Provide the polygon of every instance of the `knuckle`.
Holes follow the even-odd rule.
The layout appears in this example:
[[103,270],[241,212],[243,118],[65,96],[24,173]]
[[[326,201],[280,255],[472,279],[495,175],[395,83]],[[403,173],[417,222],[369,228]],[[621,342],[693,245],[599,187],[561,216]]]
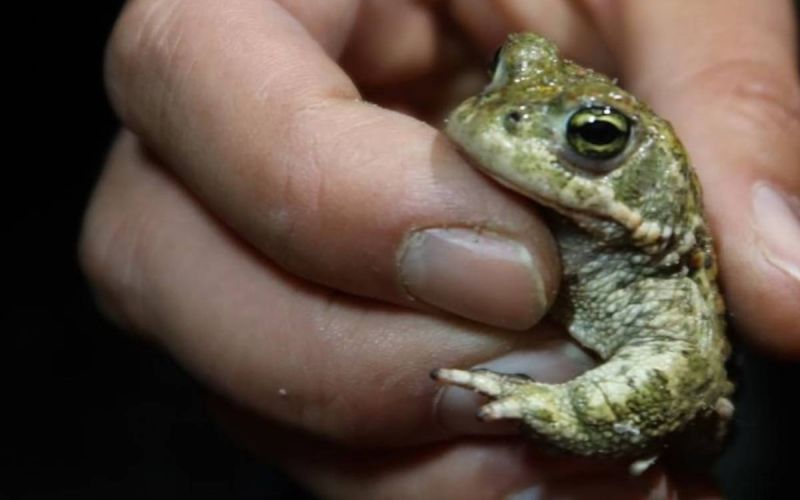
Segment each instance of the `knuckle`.
[[800,130],[800,85],[796,74],[789,68],[777,67],[773,64],[752,59],[744,59],[715,64],[696,76],[695,81],[709,90],[709,95],[713,95],[716,102],[721,104],[727,115],[739,125],[755,133],[780,134],[789,134],[796,137]]
[[[123,328],[134,330],[142,330],[144,326],[145,310],[145,284],[142,269],[142,245],[145,241],[146,226],[139,220],[127,216],[115,206],[114,198],[109,196],[107,182],[101,179],[86,211],[78,241],[78,261],[82,271],[93,293],[97,306],[110,319]],[[114,162],[112,153],[110,163]],[[107,164],[106,171],[112,166]]]
[[80,239],[78,252],[80,265],[92,290],[98,308],[110,319],[117,324],[127,329],[134,329],[140,316],[141,302],[140,284],[135,271],[135,263],[131,257],[131,251],[125,249],[125,244],[129,238],[128,233],[124,226],[114,227],[99,216],[92,216],[91,211],[95,209],[90,207],[90,212],[84,225]]
[[105,239],[102,233],[98,234],[96,227],[85,227],[79,245],[79,259],[81,267],[93,293],[95,304],[104,315],[119,326],[130,329],[132,324],[131,308],[127,306],[130,302],[127,298],[131,296],[126,280],[121,278],[120,274],[112,263],[116,263],[119,259],[113,258],[101,242]]

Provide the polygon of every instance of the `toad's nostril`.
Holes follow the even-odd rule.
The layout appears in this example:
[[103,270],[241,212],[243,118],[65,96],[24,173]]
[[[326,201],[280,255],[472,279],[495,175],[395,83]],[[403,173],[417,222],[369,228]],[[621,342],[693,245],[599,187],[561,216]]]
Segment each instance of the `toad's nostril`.
[[509,132],[515,132],[519,124],[523,118],[523,114],[518,111],[514,111],[507,114],[503,117],[503,125],[505,129]]

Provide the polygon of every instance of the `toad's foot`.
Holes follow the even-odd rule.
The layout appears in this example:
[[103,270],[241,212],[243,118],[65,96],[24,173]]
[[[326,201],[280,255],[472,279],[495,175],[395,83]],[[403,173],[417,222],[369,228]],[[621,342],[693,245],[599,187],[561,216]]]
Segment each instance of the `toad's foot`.
[[477,392],[494,400],[480,408],[477,416],[482,420],[487,421],[506,419],[523,419],[527,421],[542,419],[547,421],[552,420],[552,410],[557,409],[553,406],[552,391],[548,390],[549,385],[537,383],[528,376],[520,374],[502,374],[483,369],[464,370],[452,369],[439,369],[432,372],[431,377],[438,382],[456,385]]
[[481,407],[477,414],[481,420],[492,421],[504,419],[517,419],[523,424],[523,428],[557,447],[582,455],[593,456],[616,456],[621,455],[640,456],[647,452],[642,445],[646,445],[646,428],[635,417],[618,413],[611,405],[607,397],[598,384],[581,377],[565,384],[549,384],[537,382],[524,375],[506,375],[483,370],[438,369],[431,374],[437,382],[455,385],[473,390],[489,397],[492,401]]

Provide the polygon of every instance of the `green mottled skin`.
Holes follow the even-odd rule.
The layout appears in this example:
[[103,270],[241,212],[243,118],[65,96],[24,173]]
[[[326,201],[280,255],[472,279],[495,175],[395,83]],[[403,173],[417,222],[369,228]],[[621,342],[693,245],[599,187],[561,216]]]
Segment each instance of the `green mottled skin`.
[[[559,58],[554,45],[536,34],[511,35],[501,53],[491,85],[459,106],[448,119],[447,133],[490,177],[553,210],[552,226],[562,254],[564,278],[553,316],[567,328],[569,334],[603,361],[597,367],[564,384],[543,384],[523,377],[482,371],[437,370],[435,378],[477,390],[493,398],[479,413],[483,419],[519,418],[534,435],[558,447],[582,455],[642,457],[656,455],[692,423],[711,422],[712,433],[721,438],[733,408],[727,398],[734,389],[723,368],[730,349],[724,333],[723,304],[717,287],[715,258],[702,209],[699,184],[670,125],[606,77]],[[591,161],[574,154],[565,138],[566,120],[579,106],[607,104],[627,115],[633,124],[628,147],[603,173],[585,169]]]

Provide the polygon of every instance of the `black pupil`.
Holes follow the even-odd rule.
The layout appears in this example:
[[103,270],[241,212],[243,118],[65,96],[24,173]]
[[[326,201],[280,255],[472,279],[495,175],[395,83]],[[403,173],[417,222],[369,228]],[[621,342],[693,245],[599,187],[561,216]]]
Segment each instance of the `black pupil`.
[[620,137],[621,131],[614,125],[604,121],[594,121],[584,125],[579,128],[578,132],[580,135],[586,142],[597,145],[606,145],[612,143]]

